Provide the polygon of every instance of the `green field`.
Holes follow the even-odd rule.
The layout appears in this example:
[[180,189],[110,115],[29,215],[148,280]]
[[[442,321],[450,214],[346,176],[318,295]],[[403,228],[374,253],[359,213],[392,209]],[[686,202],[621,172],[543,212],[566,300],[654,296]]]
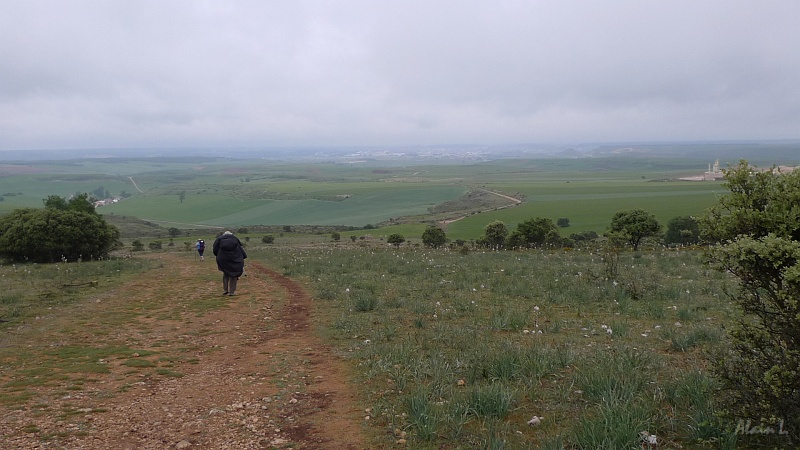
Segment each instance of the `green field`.
[[[128,197],[98,209],[101,214],[136,217],[161,226],[183,229],[291,225],[362,227],[373,225],[381,227],[380,236],[394,232],[420,234],[427,224],[452,220],[445,228],[450,239],[477,240],[488,222],[501,219],[511,228],[530,217],[569,218],[570,227],[560,229],[564,235],[585,231],[604,232],[615,212],[638,207],[653,213],[662,224],[679,215],[700,215],[725,189],[721,182],[676,181],[679,177],[704,173],[707,162],[691,159],[605,157],[570,159],[501,159],[484,163],[411,165],[387,164],[282,163],[260,160],[239,160],[224,158],[183,158],[99,159],[57,162],[1,164],[0,189],[0,214],[22,207],[41,207],[43,198],[53,194],[64,197],[103,188],[116,198],[125,193]],[[522,201],[518,204],[501,195],[512,196]]]

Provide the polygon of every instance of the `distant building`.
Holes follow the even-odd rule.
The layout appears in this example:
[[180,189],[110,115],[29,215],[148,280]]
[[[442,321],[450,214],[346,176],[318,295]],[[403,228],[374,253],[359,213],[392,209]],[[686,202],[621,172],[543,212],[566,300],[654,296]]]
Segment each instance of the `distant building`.
[[718,180],[724,178],[724,175],[720,169],[719,159],[718,159],[712,164],[708,163],[708,170],[701,175],[691,176],[678,178],[681,180],[684,181],[713,181]]
[[724,177],[724,175],[720,169],[719,160],[717,159],[713,164],[709,164],[707,173],[706,171],[702,178],[705,181],[711,181],[720,179]]
[[718,159],[714,162],[713,167],[713,169],[711,164],[709,164],[707,173],[718,173],[720,172],[719,167],[719,161]]

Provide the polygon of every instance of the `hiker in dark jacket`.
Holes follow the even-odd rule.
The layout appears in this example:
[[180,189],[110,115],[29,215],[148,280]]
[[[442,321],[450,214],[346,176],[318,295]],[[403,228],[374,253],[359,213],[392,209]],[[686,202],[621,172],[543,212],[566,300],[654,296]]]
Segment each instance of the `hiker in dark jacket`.
[[238,278],[244,273],[244,259],[248,257],[239,239],[230,231],[226,231],[216,239],[212,249],[217,261],[218,269],[223,272],[223,295],[234,295],[237,285]]

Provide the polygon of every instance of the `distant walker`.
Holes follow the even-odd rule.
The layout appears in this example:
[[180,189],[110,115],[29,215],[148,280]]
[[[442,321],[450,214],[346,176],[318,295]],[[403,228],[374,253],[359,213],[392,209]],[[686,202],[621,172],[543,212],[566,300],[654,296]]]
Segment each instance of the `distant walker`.
[[205,242],[201,239],[198,239],[195,247],[197,251],[201,261],[205,260],[204,259]]

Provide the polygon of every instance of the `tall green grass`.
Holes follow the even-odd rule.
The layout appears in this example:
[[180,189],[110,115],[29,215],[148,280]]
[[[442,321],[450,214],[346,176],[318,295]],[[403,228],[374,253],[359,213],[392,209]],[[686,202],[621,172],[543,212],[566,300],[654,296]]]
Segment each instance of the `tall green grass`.
[[[666,251],[619,254],[617,277],[608,278],[602,252],[587,251],[470,252],[365,246],[341,247],[326,246],[314,248],[276,247],[254,256],[306,283],[315,296],[315,310],[328,324],[322,331],[341,352],[349,357],[365,388],[363,401],[378,411],[374,424],[387,430],[387,439],[394,439],[396,429],[404,429],[413,448],[607,448],[639,448],[645,432],[663,444],[715,448],[713,443],[728,437],[725,424],[715,421],[713,402],[715,386],[708,373],[709,355],[724,345],[724,335],[716,331],[737,315],[722,295],[729,280],[703,266],[698,252]],[[533,415],[545,417],[537,428],[527,424]],[[641,283],[637,290],[630,287],[631,279]]]

